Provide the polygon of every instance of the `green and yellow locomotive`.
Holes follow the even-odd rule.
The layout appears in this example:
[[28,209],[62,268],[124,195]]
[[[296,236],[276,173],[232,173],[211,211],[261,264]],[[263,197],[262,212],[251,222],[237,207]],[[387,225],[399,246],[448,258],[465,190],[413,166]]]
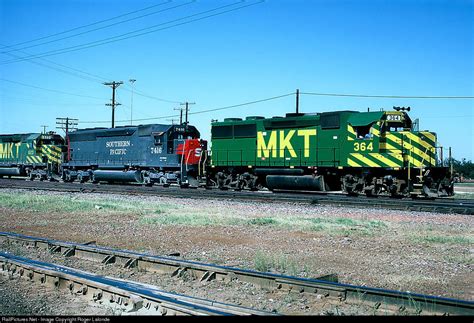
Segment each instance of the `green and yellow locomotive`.
[[222,188],[255,189],[266,187],[272,190],[282,189],[309,190],[341,190],[350,194],[405,196],[426,196],[433,197],[453,195],[453,184],[448,169],[440,166],[437,157],[436,134],[429,131],[419,131],[404,109],[397,108],[393,111],[359,112],[355,111],[344,111],[310,114],[290,113],[283,117],[264,118],[256,116],[248,117],[244,120],[236,118],[228,118],[221,122],[212,122],[211,139],[210,167],[207,175],[211,183]]
[[23,176],[27,176],[31,179],[38,178],[42,180],[47,179],[53,179],[54,175],[59,173],[60,166],[62,162],[62,153],[65,148],[64,144],[64,140],[60,135],[53,133],[42,134],[38,133],[23,134],[0,135],[0,177]]

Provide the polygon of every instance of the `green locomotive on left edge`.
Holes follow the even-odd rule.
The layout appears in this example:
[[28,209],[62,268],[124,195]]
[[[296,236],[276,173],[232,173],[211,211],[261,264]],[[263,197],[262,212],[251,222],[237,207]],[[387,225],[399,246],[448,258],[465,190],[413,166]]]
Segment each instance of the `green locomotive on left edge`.
[[64,140],[60,135],[53,133],[42,134],[38,133],[31,133],[27,134],[22,134],[0,135],[0,177],[7,176],[27,176],[31,179],[37,178],[42,179],[50,179],[56,174],[58,174],[59,168],[62,162],[62,153],[65,148],[65,144]]
[[433,197],[453,195],[453,184],[448,169],[439,165],[437,158],[436,134],[429,131],[417,131],[407,112],[398,110],[392,111],[362,112],[352,111],[344,111],[310,114],[290,113],[283,117],[266,118],[260,117],[248,117],[244,120],[229,117],[222,122],[213,122],[211,130],[211,167],[209,176],[215,185],[224,188],[255,189],[266,187],[270,189],[327,190],[341,190],[351,194],[386,195],[397,196],[421,195]]

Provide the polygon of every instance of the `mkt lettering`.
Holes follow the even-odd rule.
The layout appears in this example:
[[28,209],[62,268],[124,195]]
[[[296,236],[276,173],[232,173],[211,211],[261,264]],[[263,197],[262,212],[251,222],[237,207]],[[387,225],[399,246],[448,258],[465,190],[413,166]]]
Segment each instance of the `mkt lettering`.
[[21,145],[21,143],[15,143],[17,144],[11,143],[7,143],[3,144],[0,144],[0,158],[4,158],[5,159],[10,158],[14,158],[15,154],[14,153],[16,148],[16,156],[20,155],[19,154],[19,149]]
[[265,132],[257,132],[257,158],[270,158],[268,157],[276,158],[278,157],[283,158],[287,156],[294,158],[296,158],[297,154],[293,146],[292,141],[295,137],[303,137],[303,156],[308,158],[310,154],[310,147],[311,137],[316,137],[317,132],[316,129],[306,129],[302,130],[290,130],[285,133],[284,130]]

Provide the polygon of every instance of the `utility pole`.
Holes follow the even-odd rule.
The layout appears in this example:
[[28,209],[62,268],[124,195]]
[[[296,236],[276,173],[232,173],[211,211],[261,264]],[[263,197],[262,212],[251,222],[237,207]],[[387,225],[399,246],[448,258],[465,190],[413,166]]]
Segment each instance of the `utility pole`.
[[296,92],[296,112],[298,115],[299,111],[299,89],[297,89]]
[[43,127],[43,134],[46,134],[46,128],[49,126],[44,125],[40,126]]
[[451,177],[453,178],[453,167],[452,154],[451,147],[449,147],[449,165]]
[[188,123],[188,117],[189,105],[193,105],[196,103],[192,102],[194,103],[185,102],[180,104],[181,106],[185,105],[185,124],[187,127]]
[[102,83],[107,86],[111,86],[113,91],[112,92],[112,103],[110,104],[106,104],[106,106],[111,106],[112,108],[112,128],[114,128],[115,110],[115,106],[121,105],[120,103],[116,103],[115,100],[115,92],[116,88],[122,84],[123,84],[123,81],[118,82],[112,81],[114,82],[108,82]]
[[184,124],[183,123],[183,108],[179,107],[180,108],[174,108],[174,110],[179,110],[180,112],[180,125]]
[[133,119],[132,115],[133,111],[133,98],[134,90],[134,86],[133,86],[135,81],[137,80],[135,79],[129,79],[129,81],[131,84],[132,89],[131,100],[131,120],[130,125],[133,125]]
[[70,147],[69,132],[71,132],[75,130],[77,130],[78,120],[79,119],[63,118],[56,118],[56,124],[59,125],[55,128],[64,130],[66,135],[65,135],[67,146],[67,161],[69,161],[71,156],[70,155]]

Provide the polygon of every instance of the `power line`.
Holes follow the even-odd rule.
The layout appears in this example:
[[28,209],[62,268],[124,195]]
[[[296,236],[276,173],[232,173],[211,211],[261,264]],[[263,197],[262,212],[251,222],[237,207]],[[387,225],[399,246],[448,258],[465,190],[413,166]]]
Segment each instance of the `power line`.
[[[50,66],[36,61],[30,60],[27,62],[63,73],[77,77],[94,83],[99,83],[101,84],[111,78],[107,78],[78,69],[51,61],[44,58],[39,59],[48,63],[59,66],[59,67]],[[168,103],[179,104],[181,101],[174,100],[176,101],[156,97],[139,91],[135,89],[134,94],[151,99]],[[65,70],[63,68],[69,69],[89,76],[91,77],[80,75],[80,74]],[[10,53],[4,54],[15,57],[20,58],[20,56]],[[124,86],[123,90],[130,92],[132,91]],[[11,46],[0,44],[0,46],[12,48]],[[27,52],[21,51],[20,52],[28,54]],[[123,85],[128,86],[128,83]]]
[[285,94],[278,96],[258,100],[239,104],[217,108],[210,109],[189,113],[190,114],[200,114],[205,113],[222,110],[249,105],[268,101],[286,97],[296,94],[293,92],[291,93]]
[[[392,96],[380,95],[368,95],[348,94],[326,93],[303,92],[299,92],[299,94],[313,95],[336,96],[363,97],[386,98],[414,98],[443,99],[454,99],[465,98],[470,99],[474,97],[466,96],[398,96],[390,95]],[[296,94],[296,92],[292,92],[286,94],[258,100],[217,108],[203,110],[190,113],[188,114],[192,115],[206,113],[239,107],[268,101],[286,97],[291,96]],[[172,115],[162,116],[150,118],[137,119],[134,121],[147,121],[178,117],[181,115]],[[84,121],[80,123],[86,123],[90,124],[97,123],[105,123],[109,121]],[[127,120],[121,120],[116,122],[120,123],[127,122]]]
[[90,96],[78,94],[68,92],[58,91],[60,90],[49,89],[33,85],[27,84],[21,82],[10,80],[4,78],[0,78],[1,81],[9,82],[27,87],[29,87],[57,93],[63,94],[80,97],[91,98],[100,100],[104,100],[104,98]]
[[[42,53],[32,56],[28,56],[21,59],[0,62],[1,65],[32,59],[35,59],[55,55],[81,50],[119,41],[140,36],[147,34],[156,32],[202,20],[248,7],[265,2],[262,0],[261,1],[231,9],[202,17],[179,23],[173,24],[169,26],[145,32],[137,33],[141,31],[154,28],[158,26],[169,24],[182,20],[188,19],[195,16],[201,15],[241,3],[242,1],[208,10],[195,14],[187,16],[156,25],[130,32],[96,41],[74,46]],[[135,34],[137,35],[125,36],[131,34]]]
[[156,7],[160,6],[167,3],[172,2],[171,0],[164,3],[162,3],[143,8],[138,10],[127,13],[117,16],[103,20],[77,27],[64,31],[49,35],[30,40],[18,43],[11,45],[12,46],[17,46],[37,41],[68,33],[77,30],[85,28],[103,23],[109,21],[114,20],[119,18],[137,13],[143,11]]
[[[1,53],[8,53],[12,51],[22,50],[56,42],[67,39],[75,37],[89,33],[121,24],[131,21],[139,19],[152,15],[160,13],[181,7],[192,3],[197,0],[192,0],[192,1],[182,4],[149,13],[136,17],[128,19],[111,24],[100,27],[90,30],[78,33],[60,38],[44,42],[37,44],[31,45],[8,51]],[[167,3],[163,3],[159,5],[163,5]],[[166,2],[169,3],[170,1]]]
[[[40,60],[60,67],[54,67],[46,64],[31,60],[28,60],[28,62],[33,64],[63,73],[78,77],[79,78],[96,83],[101,83],[104,81],[99,81],[100,77],[99,76],[70,67],[52,61],[42,58]],[[69,71],[62,69],[65,68],[82,73],[88,75],[93,76],[91,77],[82,75]],[[10,53],[5,53],[5,54],[20,59],[24,57]],[[2,44],[0,46],[7,48],[13,48],[13,47]],[[29,53],[19,50],[19,52],[24,53],[31,56]]]
[[[136,91],[138,90],[134,89],[133,93],[138,95],[144,97],[152,99],[159,101],[169,103],[178,104],[182,101],[177,101],[169,100],[152,96],[141,91]],[[131,92],[132,91],[124,87],[124,90]]]
[[[99,83],[101,84],[111,78],[105,78],[105,77],[90,73],[83,70],[57,63],[53,61],[48,60],[44,58],[39,59],[48,63],[59,66],[60,67],[55,67],[32,60],[28,60],[28,62],[36,65],[40,66],[76,77],[95,83]],[[135,88],[134,94],[159,101],[170,103],[179,103],[182,101],[164,99],[149,95],[143,92],[137,91]],[[5,53],[5,55],[14,56],[12,57],[20,58],[22,57],[11,53]],[[89,76],[85,76],[69,71],[62,69],[64,68],[84,74]],[[14,48],[8,45],[0,44],[2,46],[8,48]],[[125,87],[123,89],[124,90],[130,92],[132,91]],[[24,51],[18,51],[29,55],[31,55]],[[124,86],[127,86],[129,85],[124,83]]]
[[353,97],[376,98],[398,98],[421,99],[473,99],[474,96],[413,96],[391,95],[376,95],[354,94],[349,94],[327,93],[304,92],[300,92],[300,94],[307,95],[323,96],[342,97]]
[[8,99],[8,101],[15,101],[19,102],[23,105],[40,106],[44,106],[53,107],[51,106],[60,107],[79,107],[83,106],[84,107],[103,106],[103,104],[91,103],[85,103],[65,102],[61,102],[53,101],[55,102],[41,100],[44,98],[40,98],[40,102],[31,97],[19,97],[1,94],[0,95],[2,99]]
[[[191,115],[200,114],[205,113],[222,110],[249,105],[278,99],[290,96],[295,94],[295,92],[290,93],[277,96],[267,98],[233,105],[217,108],[203,110],[190,113],[188,114]],[[135,119],[135,121],[146,121],[162,119],[177,117],[180,117],[180,115],[175,114],[173,115],[162,116],[151,118]],[[110,121],[81,121],[81,123],[93,124],[96,123],[107,123]],[[118,123],[128,122],[128,120],[115,121]]]
[[[240,2],[236,2],[229,5],[226,5],[213,9],[195,14],[172,20],[162,23],[133,31],[100,40],[60,49],[50,51],[27,57],[23,58],[23,60],[29,59],[33,59],[48,56],[55,55],[78,50],[99,46],[105,44],[122,40],[158,31],[163,29],[154,30],[140,34],[124,37],[126,38],[119,38],[124,36],[134,34],[146,30],[152,29],[157,27],[193,17],[193,16],[205,14],[205,13],[215,11],[220,9],[238,4]],[[0,62],[1,65],[14,62],[18,60],[12,60]],[[164,29],[174,27],[171,26]]]

